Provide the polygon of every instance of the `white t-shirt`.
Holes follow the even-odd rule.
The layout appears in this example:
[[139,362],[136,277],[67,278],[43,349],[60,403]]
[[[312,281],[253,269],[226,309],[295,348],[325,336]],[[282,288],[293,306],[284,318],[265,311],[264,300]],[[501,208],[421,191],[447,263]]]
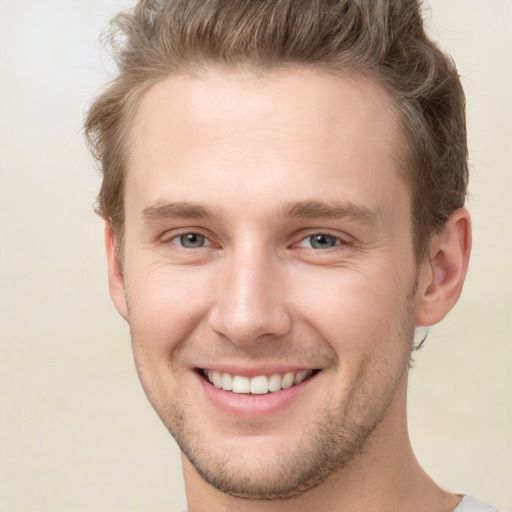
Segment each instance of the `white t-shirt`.
[[469,495],[465,495],[462,500],[453,512],[499,512],[498,510],[484,503]]

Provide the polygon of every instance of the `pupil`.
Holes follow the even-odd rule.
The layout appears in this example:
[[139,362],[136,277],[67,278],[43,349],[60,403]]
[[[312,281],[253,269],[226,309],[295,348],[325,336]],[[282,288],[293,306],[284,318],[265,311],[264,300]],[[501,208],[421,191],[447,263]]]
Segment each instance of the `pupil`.
[[312,247],[317,248],[324,248],[333,247],[336,243],[335,238],[330,236],[320,234],[318,235],[314,235],[311,239],[311,243]]
[[190,234],[182,235],[180,238],[181,243],[183,247],[190,248],[194,248],[201,247],[204,243],[204,236],[193,233],[188,233]]

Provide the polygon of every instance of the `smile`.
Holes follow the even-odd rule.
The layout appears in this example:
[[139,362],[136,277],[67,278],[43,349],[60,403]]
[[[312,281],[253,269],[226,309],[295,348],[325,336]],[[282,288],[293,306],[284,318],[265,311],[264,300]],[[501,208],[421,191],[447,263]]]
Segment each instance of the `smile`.
[[250,378],[245,376],[231,374],[214,370],[203,369],[203,373],[207,380],[217,388],[239,394],[253,394],[262,395],[290,388],[304,381],[316,372],[313,370],[303,370],[295,372],[289,372],[282,374],[276,373],[269,375],[261,375]]

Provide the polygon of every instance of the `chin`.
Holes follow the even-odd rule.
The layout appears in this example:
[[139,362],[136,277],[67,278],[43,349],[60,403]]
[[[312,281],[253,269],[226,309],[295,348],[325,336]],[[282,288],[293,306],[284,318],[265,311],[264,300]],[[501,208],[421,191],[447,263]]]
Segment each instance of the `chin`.
[[283,437],[255,436],[252,440],[250,436],[235,438],[227,438],[209,437],[201,432],[192,430],[183,419],[187,417],[186,411],[174,409],[173,421],[164,421],[183,452],[202,479],[218,491],[236,497],[261,501],[283,499],[289,499],[305,493],[323,483],[329,476],[346,468],[363,452],[372,434],[381,422],[386,413],[387,407],[380,415],[360,424],[340,422],[338,415],[333,418],[330,413],[326,413],[307,428],[307,432],[296,432],[291,436],[283,433]]

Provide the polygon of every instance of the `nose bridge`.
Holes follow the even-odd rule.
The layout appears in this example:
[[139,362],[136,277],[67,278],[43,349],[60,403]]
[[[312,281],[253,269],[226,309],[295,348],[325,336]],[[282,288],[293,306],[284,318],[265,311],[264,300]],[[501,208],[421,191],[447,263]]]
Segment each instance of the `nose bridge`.
[[263,336],[283,336],[291,327],[291,319],[284,300],[283,285],[283,270],[279,266],[278,262],[271,252],[256,244],[247,243],[231,252],[225,261],[219,278],[219,288],[216,302],[211,311],[210,324],[213,330],[227,337],[235,344],[243,344],[250,343]]

